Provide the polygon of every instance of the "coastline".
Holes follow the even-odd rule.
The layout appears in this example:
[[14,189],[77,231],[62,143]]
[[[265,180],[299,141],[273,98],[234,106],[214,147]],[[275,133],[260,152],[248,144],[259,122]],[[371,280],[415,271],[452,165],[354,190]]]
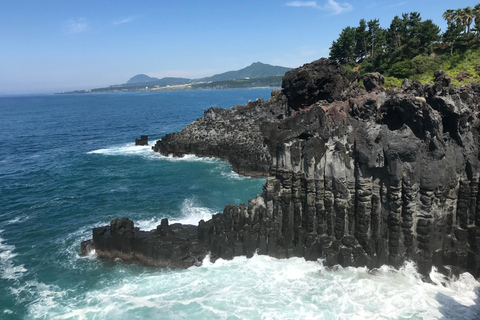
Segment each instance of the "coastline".
[[226,90],[249,89],[272,89],[272,90],[281,88],[281,86],[262,86],[258,87],[246,87],[212,88],[177,88],[179,89],[173,88],[163,88],[152,90],[124,90],[92,91],[88,90],[76,91],[64,92],[52,93],[57,95],[68,94],[86,94],[109,93],[115,93],[138,92],[152,92],[175,91],[202,91],[209,90],[207,91],[214,90]]
[[477,128],[480,122],[474,114],[479,107],[479,87],[453,88],[444,72],[435,73],[435,84],[423,87],[420,83],[405,81],[401,89],[388,91],[383,88],[384,77],[376,73],[350,77],[337,63],[322,59],[287,73],[283,80],[283,90],[273,90],[269,100],[258,99],[230,109],[212,108],[205,110],[204,116],[178,132],[167,134],[152,149],[164,155],[182,156],[187,154],[228,160],[236,172],[243,175],[262,173],[268,176],[261,193],[246,204],[230,205],[207,221],[201,220],[197,226],[170,225],[166,220],[150,233],[136,229],[130,219],[112,220],[111,225],[94,229],[93,242],[99,256],[111,258],[120,253],[131,261],[147,256],[161,266],[188,267],[201,260],[210,252],[212,261],[220,258],[229,260],[242,254],[250,257],[256,252],[278,258],[302,257],[309,262],[323,257],[326,266],[363,267],[374,269],[386,264],[398,268],[406,261],[415,261],[420,273],[427,278],[433,266],[446,273],[470,272],[474,277],[480,276],[480,228],[477,224],[480,214],[470,203],[476,203],[479,183],[476,170],[480,167]]

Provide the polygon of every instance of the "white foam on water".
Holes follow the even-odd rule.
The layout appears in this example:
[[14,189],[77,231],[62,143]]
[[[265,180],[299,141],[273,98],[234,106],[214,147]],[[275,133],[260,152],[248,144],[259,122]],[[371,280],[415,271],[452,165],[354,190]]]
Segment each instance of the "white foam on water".
[[[52,293],[30,305],[32,315],[62,319],[111,319],[156,318],[160,313],[163,319],[224,319],[228,318],[253,319],[453,319],[477,319],[480,312],[478,297],[479,283],[468,274],[464,274],[458,279],[445,279],[445,286],[422,282],[417,272],[412,269],[413,264],[407,264],[399,270],[388,267],[381,268],[373,274],[364,268],[337,268],[335,272],[326,268],[319,262],[307,262],[300,258],[280,260],[265,256],[255,256],[250,259],[239,257],[229,261],[221,260],[211,264],[207,259],[202,266],[178,271],[161,270],[157,272],[125,275],[123,279],[106,283],[103,288],[89,291],[80,295],[61,296],[61,290],[49,289]],[[115,275],[108,275],[118,279],[122,274],[122,265],[118,265]],[[433,269],[434,277],[440,276]]]
[[[10,280],[16,280],[22,277],[27,270],[23,265],[15,265],[13,259],[18,255],[14,252],[15,246],[7,244],[3,241],[5,241],[1,236],[0,239],[0,278]],[[0,230],[0,235],[3,233],[3,230]]]
[[133,143],[129,143],[121,145],[115,145],[107,148],[99,149],[87,152],[87,154],[95,154],[115,156],[122,155],[147,155],[154,152],[153,151],[150,146],[137,146]]
[[170,223],[180,223],[185,224],[198,225],[198,222],[202,219],[206,221],[211,219],[213,214],[217,213],[210,208],[194,205],[198,202],[193,198],[188,198],[183,201],[180,211],[181,211],[181,215],[177,218],[172,218]]
[[113,156],[141,156],[153,160],[162,160],[174,162],[205,162],[210,163],[222,161],[216,158],[206,157],[200,157],[191,154],[187,154],[182,157],[175,157],[172,155],[165,156],[152,150],[151,146],[138,146],[133,143],[126,143],[128,144],[115,145],[110,147],[94,150],[87,152],[87,154],[95,154]]
[[228,172],[223,172],[220,174],[224,177],[225,177],[230,180],[245,180],[252,179],[252,178],[247,176],[243,176],[239,174],[232,170]]
[[[216,213],[212,209],[196,205],[197,202],[195,198],[188,198],[183,201],[178,213],[178,217],[169,218],[169,224],[178,223],[194,225],[198,225],[198,222],[202,219],[206,221],[212,219],[212,214]],[[161,220],[166,217],[164,216],[160,217],[154,217],[147,219],[135,221],[135,227],[138,227],[142,230],[148,231],[154,229],[161,224]]]
[[23,216],[18,216],[12,219],[5,222],[6,225],[21,223],[22,223],[28,220],[30,217],[26,215],[21,215]]
[[33,280],[24,283],[23,285],[16,288],[10,288],[11,292],[16,298],[17,302],[28,302],[28,309],[29,319],[53,319],[52,310],[57,309],[68,295],[70,289],[63,290],[57,286],[53,285],[49,285]]
[[161,219],[165,218],[163,217],[161,218],[153,217],[152,218],[143,220],[134,221],[134,226],[139,228],[144,231],[149,231],[155,229],[161,223]]
[[211,157],[201,157],[191,154],[186,154],[182,157],[175,157],[171,154],[167,156],[162,155],[159,153],[155,153],[156,157],[160,159],[175,162],[183,162],[181,161],[188,162],[205,162],[209,163],[220,162],[221,160]]
[[93,228],[109,225],[110,221],[99,221],[95,223],[86,225],[81,227],[75,231],[58,238],[54,241],[58,250],[55,254],[55,263],[69,269],[83,269],[87,268],[85,264],[78,264],[82,261],[89,261],[89,268],[95,268],[101,265],[101,262],[97,260],[97,255],[95,249],[86,255],[82,255],[80,251],[80,244],[81,242],[92,238],[92,232]]

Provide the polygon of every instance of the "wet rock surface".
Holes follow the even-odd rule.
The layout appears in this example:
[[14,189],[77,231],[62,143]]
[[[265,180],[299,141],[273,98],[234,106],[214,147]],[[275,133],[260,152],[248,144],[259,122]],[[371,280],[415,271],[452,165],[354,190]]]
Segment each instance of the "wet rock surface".
[[381,87],[383,76],[377,74],[363,75],[365,88],[358,84],[359,77],[347,81],[345,70],[329,60],[318,60],[312,63],[291,71],[283,78],[284,91],[274,90],[269,101],[259,100],[229,109],[208,109],[205,116],[179,132],[168,135],[155,145],[154,151],[179,156],[190,153],[200,156],[214,156],[230,161],[235,171],[242,174],[267,176],[263,192],[247,204],[226,206],[223,213],[215,214],[210,221],[200,221],[198,226],[189,226],[161,224],[155,231],[140,231],[124,220],[113,220],[111,225],[94,229],[93,240],[96,252],[101,257],[126,259],[155,266],[184,267],[195,265],[209,253],[212,260],[219,258],[229,259],[239,255],[251,256],[256,252],[279,258],[302,257],[308,260],[324,259],[327,265],[378,267],[386,263],[397,267],[407,260],[415,261],[421,273],[427,275],[433,265],[445,271],[447,265],[455,272],[466,271],[480,277],[480,260],[479,129],[480,85],[453,87],[444,72],[436,72],[434,84],[424,86],[416,82],[405,81],[401,88],[385,90]]

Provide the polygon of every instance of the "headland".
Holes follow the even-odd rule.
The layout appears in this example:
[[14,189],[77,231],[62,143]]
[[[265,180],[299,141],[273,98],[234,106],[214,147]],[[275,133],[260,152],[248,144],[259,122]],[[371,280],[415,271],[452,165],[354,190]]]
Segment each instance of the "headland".
[[128,218],[112,220],[111,225],[93,229],[93,242],[82,243],[82,252],[95,248],[98,257],[115,258],[160,267],[186,268],[200,263],[209,254],[211,259],[229,259],[241,255],[252,256],[255,252],[279,258],[303,257],[307,260],[324,259],[326,265],[379,267],[385,263],[397,267],[409,259],[416,263],[420,273],[428,275],[433,265],[445,272],[469,272],[478,278],[480,274],[480,196],[479,192],[480,164],[480,84],[452,87],[450,78],[442,71],[435,72],[434,84],[424,85],[417,81],[405,80],[400,88],[383,89],[384,78],[380,73],[348,74],[337,62],[321,59],[285,73],[281,89],[273,90],[269,101],[257,100],[230,109],[212,108],[205,111],[205,115],[182,130],[165,136],[154,145],[154,151],[179,157],[189,153],[204,157],[216,157],[229,161],[238,174],[267,177],[261,194],[247,204],[230,205],[207,221],[200,221],[198,226],[171,224],[165,218],[155,230],[141,232]]

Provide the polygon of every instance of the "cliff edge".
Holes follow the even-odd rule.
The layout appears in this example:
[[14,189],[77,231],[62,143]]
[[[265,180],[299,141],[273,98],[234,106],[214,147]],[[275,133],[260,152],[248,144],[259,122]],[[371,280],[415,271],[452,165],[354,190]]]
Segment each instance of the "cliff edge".
[[118,258],[158,266],[186,267],[200,263],[209,252],[212,259],[221,258],[229,259],[239,255],[267,254],[276,258],[303,257],[308,260],[324,259],[327,265],[378,267],[386,263],[397,267],[407,260],[415,261],[421,273],[427,275],[432,266],[468,272],[480,278],[480,205],[479,182],[480,175],[479,130],[480,85],[453,87],[443,71],[436,72],[434,84],[425,86],[418,82],[405,80],[401,88],[385,90],[382,86],[384,79],[381,74],[349,75],[337,64],[324,58],[287,72],[283,79],[282,90],[274,90],[269,101],[259,100],[229,109],[210,108],[204,116],[180,131],[166,136],[153,147],[156,152],[178,156],[189,154],[218,157],[229,161],[235,170],[241,174],[267,177],[262,193],[245,205],[226,205],[223,214],[214,215],[210,221],[200,221],[198,226],[169,225],[167,220],[150,232],[137,230],[129,219],[111,221],[111,225],[93,229],[93,242],[99,257]]

